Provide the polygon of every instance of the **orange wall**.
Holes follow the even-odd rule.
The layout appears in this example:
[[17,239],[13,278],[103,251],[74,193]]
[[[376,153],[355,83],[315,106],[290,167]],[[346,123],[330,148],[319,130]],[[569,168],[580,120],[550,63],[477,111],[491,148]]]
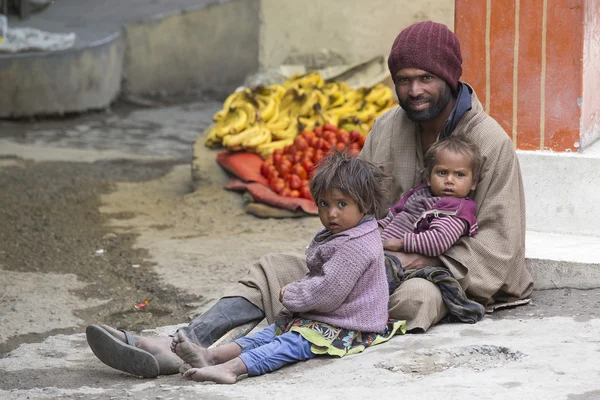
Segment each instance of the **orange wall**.
[[[455,31],[460,40],[463,54],[463,80],[473,86],[488,113],[496,119],[511,137],[517,148],[531,150],[577,151],[580,146],[583,63],[584,33],[584,3],[588,2],[588,14],[594,14],[597,27],[600,0],[455,0]],[[589,105],[600,111],[600,101],[596,96],[596,104]],[[600,67],[600,54],[593,67]],[[600,121],[600,116],[597,112],[594,117],[596,122]]]

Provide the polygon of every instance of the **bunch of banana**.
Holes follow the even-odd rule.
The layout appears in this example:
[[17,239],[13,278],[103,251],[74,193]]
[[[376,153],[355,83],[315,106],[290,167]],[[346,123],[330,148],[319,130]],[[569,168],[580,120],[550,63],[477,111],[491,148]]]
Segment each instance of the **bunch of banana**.
[[235,135],[243,131],[248,127],[254,125],[256,121],[257,115],[255,108],[248,102],[241,99],[236,99],[231,104],[226,114],[215,123],[209,131],[205,140],[205,145],[209,147],[217,147],[222,144],[224,138],[231,135]]
[[224,146],[233,151],[242,151],[242,150],[255,152],[255,149],[259,146],[271,142],[272,138],[271,133],[264,123],[260,122],[250,127],[239,133],[225,136],[222,142]]
[[355,130],[367,135],[374,120],[384,112],[395,105],[392,91],[382,84],[352,90],[345,82],[335,81],[326,82],[318,72],[312,72],[304,75],[296,74],[280,85],[264,86],[236,91],[226,99],[221,110],[212,117],[215,123],[208,133],[204,143],[210,147],[224,146],[231,150],[239,150],[256,152],[262,155],[270,154],[275,148],[282,148],[292,140],[304,129],[311,130],[328,122],[350,131]]

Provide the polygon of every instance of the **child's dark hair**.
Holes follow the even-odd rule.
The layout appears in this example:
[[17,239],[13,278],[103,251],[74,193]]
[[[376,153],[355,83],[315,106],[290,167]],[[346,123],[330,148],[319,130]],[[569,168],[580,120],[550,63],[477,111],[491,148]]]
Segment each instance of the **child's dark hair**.
[[333,151],[318,164],[310,183],[310,191],[314,201],[318,204],[319,199],[323,198],[327,192],[336,189],[348,196],[357,204],[361,212],[373,215],[381,215],[388,193],[387,185],[389,177],[384,172],[382,168],[368,161],[357,158],[345,151]]
[[482,157],[478,147],[473,142],[463,135],[453,135],[436,142],[430,147],[424,156],[424,163],[425,167],[424,172],[424,176],[425,180],[430,177],[437,160],[439,153],[446,150],[465,155],[471,157],[471,166],[473,178],[473,182],[478,182],[481,170],[482,162]]

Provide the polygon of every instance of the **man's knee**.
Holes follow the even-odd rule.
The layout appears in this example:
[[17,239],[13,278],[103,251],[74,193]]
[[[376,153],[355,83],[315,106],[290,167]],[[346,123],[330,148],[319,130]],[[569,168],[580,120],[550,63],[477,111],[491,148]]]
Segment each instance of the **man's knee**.
[[415,332],[423,332],[433,325],[440,321],[447,313],[447,309],[443,302],[440,290],[436,285],[424,279],[418,278],[412,278],[402,283],[398,289],[390,296],[389,305],[389,314],[391,318],[406,320],[407,324],[407,330]]

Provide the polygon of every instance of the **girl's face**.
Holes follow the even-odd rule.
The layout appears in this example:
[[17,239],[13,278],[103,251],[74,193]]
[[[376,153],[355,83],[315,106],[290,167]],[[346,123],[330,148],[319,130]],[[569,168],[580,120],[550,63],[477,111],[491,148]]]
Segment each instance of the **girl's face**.
[[318,212],[320,220],[325,228],[335,234],[344,231],[357,225],[365,214],[361,212],[357,204],[348,196],[339,190],[335,189],[328,192],[321,198],[317,199]]
[[458,153],[448,150],[443,150],[438,154],[436,162],[428,179],[428,183],[434,196],[439,197],[447,197],[462,198],[467,197],[470,191],[475,189],[476,183],[474,180],[471,164],[471,157],[462,153]]

